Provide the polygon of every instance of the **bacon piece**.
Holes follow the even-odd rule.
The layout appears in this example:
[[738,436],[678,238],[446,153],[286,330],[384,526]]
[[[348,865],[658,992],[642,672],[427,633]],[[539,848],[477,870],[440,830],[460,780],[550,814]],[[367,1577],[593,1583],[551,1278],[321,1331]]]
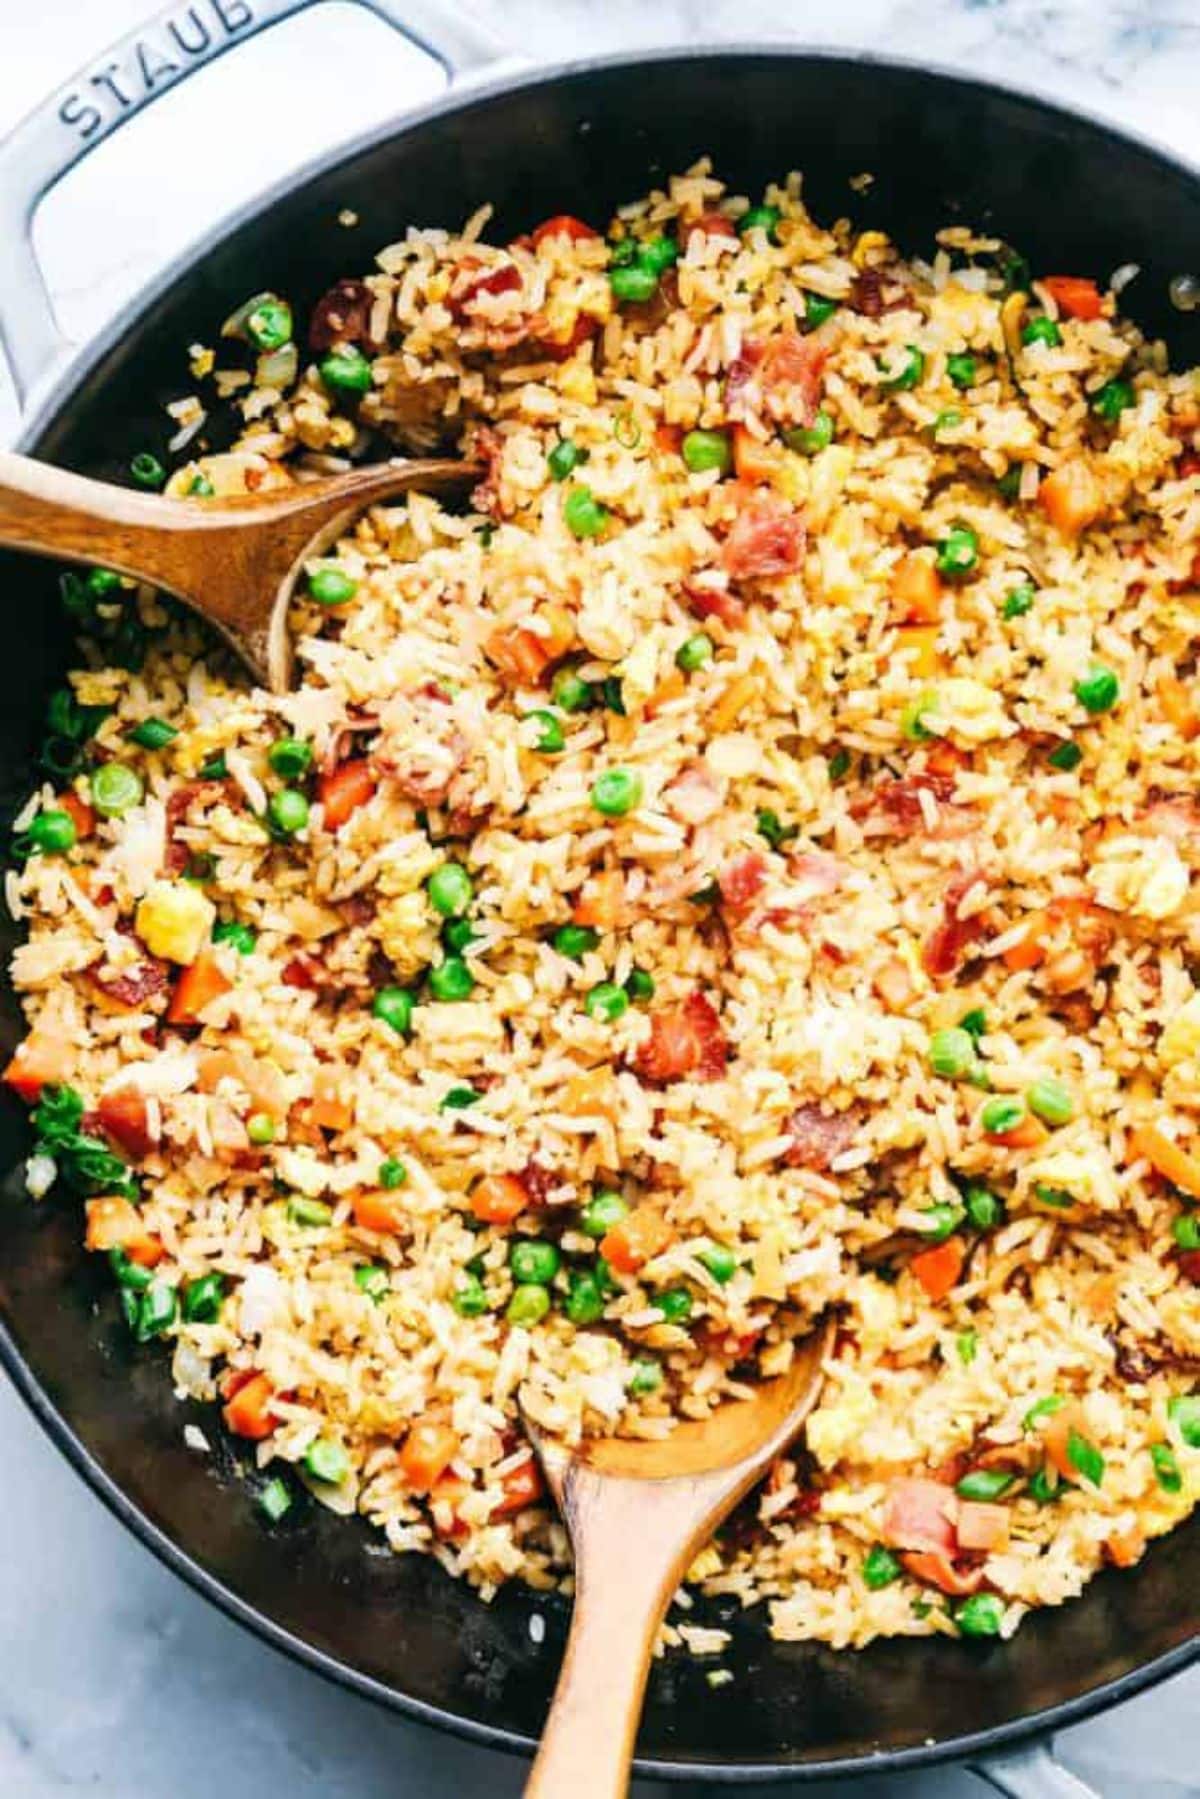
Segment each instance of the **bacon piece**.
[[117,969],[101,963],[88,971],[88,978],[102,1004],[116,1011],[136,1011],[164,997],[170,985],[170,974],[167,963],[157,958],[146,956],[133,963]]
[[[973,827],[973,816],[954,804],[955,777],[949,773],[932,769],[924,773],[879,781],[873,789],[856,797],[851,803],[851,816],[865,824],[868,834],[908,835],[918,831],[937,838],[959,835]],[[935,802],[940,816],[932,832],[926,824],[926,815],[921,795],[928,793]]]
[[922,962],[926,972],[935,977],[948,976],[957,970],[969,945],[980,933],[983,927],[982,916],[977,914],[967,918],[961,917],[961,909],[968,896],[987,879],[977,870],[963,871],[949,883],[943,901],[943,918],[923,945]]
[[719,812],[724,802],[723,789],[703,760],[696,760],[687,764],[664,789],[663,796],[666,807],[672,816],[691,826],[698,826]]
[[119,1147],[138,1160],[147,1155],[153,1147],[154,1140],[149,1129],[147,1104],[144,1096],[132,1088],[126,1087],[114,1090],[101,1096],[98,1105],[98,1121],[105,1134]]
[[549,1194],[562,1183],[560,1175],[532,1157],[522,1168],[516,1171],[514,1177],[524,1188],[528,1196],[529,1206],[535,1209],[544,1208],[549,1204]]
[[807,536],[803,516],[768,492],[756,492],[742,507],[722,547],[721,555],[724,568],[735,579],[773,578],[795,572],[803,565]]
[[535,249],[545,241],[561,236],[571,243],[599,239],[600,235],[595,229],[574,215],[558,214],[549,217],[540,223],[530,234],[530,243]]
[[320,964],[307,955],[301,954],[288,962],[283,969],[281,977],[284,984],[297,989],[309,991],[315,990],[319,984]]
[[958,1499],[952,1487],[926,1477],[898,1477],[889,1484],[885,1501],[882,1529],[883,1539],[891,1548],[951,1556],[957,1548],[956,1523],[958,1512]]
[[788,1118],[786,1129],[791,1141],[783,1159],[785,1166],[827,1172],[835,1159],[851,1146],[863,1121],[864,1114],[860,1108],[853,1106],[842,1112],[826,1113],[817,1104],[805,1104],[794,1110]]
[[821,396],[821,377],[828,354],[826,346],[812,336],[802,336],[794,331],[783,331],[767,342],[757,373],[765,411],[778,425],[786,427],[810,427],[816,414]]
[[1192,1250],[1180,1253],[1177,1259],[1177,1264],[1182,1275],[1193,1284],[1200,1285],[1200,1251]]
[[699,581],[685,581],[683,588],[684,597],[691,611],[701,619],[715,618],[731,630],[737,629],[744,624],[747,614],[746,604],[726,588]]
[[964,1571],[955,1568],[947,1555],[943,1552],[903,1553],[900,1559],[908,1574],[923,1584],[936,1586],[941,1592],[954,1597],[965,1597],[977,1591],[983,1582],[983,1569],[979,1568]]
[[180,825],[187,821],[194,806],[215,804],[218,799],[230,798],[231,785],[223,780],[201,780],[185,783],[172,791],[167,800],[165,810],[165,830],[166,850],[164,862],[165,873],[180,874],[187,868],[191,853],[187,845],[176,841],[176,833]]
[[761,891],[766,875],[766,860],[759,852],[738,853],[724,865],[718,875],[718,883],[723,901],[732,908],[745,908]]
[[327,352],[340,343],[358,344],[374,354],[382,347],[371,337],[369,327],[375,297],[363,281],[351,277],[339,281],[316,302],[309,322],[308,345],[315,352]]
[[661,1083],[688,1076],[709,1080],[720,1078],[725,1072],[729,1049],[717,1012],[705,995],[696,991],[682,1005],[659,1009],[650,1014],[651,1037],[639,1048],[634,1061],[635,1072],[644,1080]]
[[976,1501],[962,1501],[959,1506],[957,1537],[959,1548],[965,1551],[990,1552],[1007,1548],[1009,1540],[1011,1517],[1009,1508],[1003,1505]]
[[457,266],[447,298],[447,308],[459,323],[479,322],[480,318],[477,302],[481,296],[516,292],[523,286],[520,272],[513,262],[505,262],[485,268],[476,258],[464,258]]
[[498,523],[501,516],[499,488],[500,468],[504,446],[503,440],[497,432],[487,425],[477,425],[464,448],[464,454],[468,459],[481,461],[485,468],[484,478],[472,489],[471,500],[473,508]]
[[726,377],[724,395],[726,418],[731,421],[743,419],[750,408],[750,391],[763,355],[763,346],[747,340],[729,365]]
[[698,235],[727,239],[734,243],[738,242],[738,232],[732,220],[723,213],[716,211],[705,211],[695,218],[681,225],[680,234],[685,251],[689,245],[693,236]]

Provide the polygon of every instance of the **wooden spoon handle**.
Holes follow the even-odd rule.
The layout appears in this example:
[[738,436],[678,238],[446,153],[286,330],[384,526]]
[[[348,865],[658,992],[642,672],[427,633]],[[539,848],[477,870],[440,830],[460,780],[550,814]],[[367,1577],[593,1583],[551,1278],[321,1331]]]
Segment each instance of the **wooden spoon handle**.
[[94,563],[171,586],[179,576],[178,531],[196,527],[196,508],[155,495],[143,494],[105,484],[16,454],[0,451],[0,545],[65,560]]
[[620,1799],[627,1793],[635,1739],[655,1637],[674,1590],[622,1569],[619,1550],[607,1574],[580,1572],[572,1622],[553,1702],[525,1794],[525,1799]]

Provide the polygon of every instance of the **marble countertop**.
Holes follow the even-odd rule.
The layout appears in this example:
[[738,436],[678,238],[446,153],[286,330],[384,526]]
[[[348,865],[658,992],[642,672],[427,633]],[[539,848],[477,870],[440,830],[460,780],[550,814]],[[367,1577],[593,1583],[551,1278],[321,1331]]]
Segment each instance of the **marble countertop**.
[[[0,1791],[14,1799],[60,1799],[82,1790],[99,1798],[243,1799],[285,1789],[292,1799],[338,1794],[423,1799],[504,1799],[521,1791],[521,1765],[397,1720],[271,1653],[180,1585],[114,1522],[44,1439],[7,1384],[0,1382],[0,1453],[5,1469],[5,1547],[0,1559]],[[321,144],[334,143],[440,87],[440,71],[357,8],[327,4],[265,35],[196,79],[96,153],[44,207],[37,236],[63,326],[78,339],[97,328],[148,275],[249,191],[284,175]],[[1056,94],[1195,154],[1200,147],[1195,98],[1200,89],[1199,0],[845,0],[819,14],[779,0],[477,0],[466,7],[526,54],[549,60],[628,46],[707,40],[794,37],[928,58]],[[1107,1799],[1174,1799],[1200,1794],[1194,1746],[1200,1671],[1194,1671],[1060,1738],[1060,1754]],[[0,133],[94,52],[144,18],[154,0],[44,0],[25,8],[0,0]],[[856,1799],[970,1799],[984,1788],[961,1769],[854,1782]],[[18,417],[10,381],[0,371],[0,442],[12,437]],[[204,125],[214,107],[240,125],[217,145]],[[287,110],[254,104],[262,77],[292,101]],[[842,1782],[821,1792],[850,1794]]]

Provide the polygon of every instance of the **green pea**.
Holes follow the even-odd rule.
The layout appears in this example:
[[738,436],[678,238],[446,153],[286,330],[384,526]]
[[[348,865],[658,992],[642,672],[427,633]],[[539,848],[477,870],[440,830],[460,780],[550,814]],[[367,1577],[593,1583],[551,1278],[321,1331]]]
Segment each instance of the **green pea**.
[[279,1477],[274,1477],[264,1485],[258,1496],[257,1502],[260,1509],[271,1524],[279,1523],[291,1508],[293,1503],[293,1496],[285,1481]]
[[270,1113],[258,1112],[251,1115],[247,1121],[247,1134],[252,1145],[263,1147],[273,1142],[276,1135],[276,1124]]
[[1111,710],[1116,703],[1119,695],[1119,681],[1114,672],[1098,662],[1092,662],[1084,674],[1074,685],[1074,693],[1088,713],[1095,715]]
[[574,1270],[570,1276],[567,1296],[564,1305],[564,1311],[569,1321],[576,1326],[585,1326],[596,1322],[603,1316],[606,1300],[600,1284],[592,1273]]
[[664,235],[659,235],[653,238],[639,242],[635,258],[637,265],[654,270],[656,274],[660,275],[677,262],[679,254],[678,245],[674,238]]
[[473,882],[467,870],[458,862],[447,862],[435,871],[427,880],[427,892],[431,903],[435,910],[445,917],[459,917],[468,909],[474,896]]
[[332,1208],[324,1202],[301,1195],[293,1195],[289,1200],[287,1206],[287,1217],[289,1222],[299,1227],[310,1229],[324,1228],[331,1223],[333,1215]]
[[1175,1425],[1183,1442],[1187,1447],[1195,1449],[1200,1448],[1200,1394],[1176,1396],[1169,1400],[1167,1408],[1168,1419]]
[[737,1256],[732,1248],[719,1244],[712,1244],[699,1251],[698,1259],[715,1281],[722,1285],[727,1284],[733,1277],[737,1269]]
[[564,519],[569,530],[578,540],[599,536],[604,530],[609,520],[608,508],[594,498],[591,488],[581,484],[569,489],[564,506]]
[[435,1000],[446,1002],[466,1001],[474,989],[475,981],[466,962],[459,956],[447,956],[441,963],[429,971],[428,982],[430,992]]
[[219,1316],[224,1296],[224,1281],[219,1273],[210,1272],[188,1283],[183,1293],[181,1310],[184,1321],[188,1323],[214,1323]]
[[599,933],[591,927],[570,924],[559,927],[553,934],[552,943],[555,951],[577,961],[581,961],[584,955],[598,947],[600,940]]
[[372,367],[370,361],[355,345],[344,345],[333,351],[319,362],[318,371],[322,380],[329,389],[338,394],[363,395],[372,386]]
[[515,1327],[529,1329],[545,1318],[551,1308],[551,1297],[546,1287],[539,1284],[526,1284],[515,1287],[506,1311],[507,1322]]
[[762,230],[773,245],[778,243],[777,229],[782,217],[781,210],[777,207],[765,204],[749,208],[736,222],[739,233],[744,236],[748,232],[755,229]]
[[655,1300],[655,1305],[662,1315],[664,1322],[672,1324],[682,1324],[689,1319],[693,1310],[693,1297],[687,1288],[678,1287],[661,1292]]
[[964,1190],[963,1201],[968,1220],[977,1229],[983,1231],[994,1229],[1003,1219],[1003,1206],[995,1194],[981,1185],[971,1184]]
[[683,459],[690,472],[699,473],[716,470],[723,475],[729,473],[733,465],[732,445],[727,433],[717,430],[697,430],[687,432],[682,441],[681,450]]
[[947,357],[947,375],[952,384],[962,392],[975,385],[977,380],[977,365],[975,356],[969,353],[957,353]]
[[954,407],[939,412],[935,417],[932,427],[932,433],[936,437],[943,432],[954,429],[963,422],[963,413]]
[[662,1385],[663,1377],[661,1366],[657,1360],[649,1357],[636,1359],[632,1366],[632,1373],[628,1385],[628,1391],[632,1396],[641,1397],[654,1392]]
[[925,361],[923,353],[914,345],[907,345],[901,360],[893,360],[886,367],[881,361],[880,366],[884,378],[881,382],[882,390],[888,393],[911,390],[917,387],[924,375]]
[[977,535],[971,527],[961,523],[954,526],[937,545],[936,570],[946,579],[960,579],[972,572],[977,565],[979,552],[979,541]]
[[960,1632],[964,1637],[979,1638],[998,1636],[1003,1626],[1004,1610],[1002,1601],[992,1593],[978,1592],[962,1600],[954,1609],[953,1616]]
[[1200,1214],[1192,1213],[1182,1213],[1174,1219],[1172,1227],[1173,1239],[1178,1249],[1185,1253],[1200,1251]]
[[1047,759],[1050,765],[1059,770],[1066,772],[1073,772],[1083,760],[1083,752],[1079,745],[1067,739],[1059,744],[1050,753]]
[[1057,1127],[1069,1123],[1074,1114],[1074,1104],[1071,1094],[1064,1084],[1055,1077],[1040,1077],[1026,1091],[1026,1100],[1030,1110],[1046,1124]]
[[838,301],[818,295],[807,290],[804,295],[804,320],[809,329],[815,330],[832,317],[838,309]]
[[354,1279],[356,1287],[376,1305],[380,1303],[389,1290],[389,1279],[386,1267],[376,1264],[363,1264],[354,1269]]
[[109,762],[96,769],[90,779],[91,804],[100,815],[107,817],[117,817],[140,803],[144,796],[144,783],[136,770],[117,762]]
[[596,1192],[581,1210],[580,1223],[583,1232],[594,1239],[601,1239],[619,1222],[628,1215],[629,1206],[620,1194],[610,1190],[601,1190]]
[[606,817],[624,817],[640,803],[644,790],[642,777],[638,772],[618,767],[606,771],[597,777],[590,790],[591,805]]
[[310,770],[313,760],[313,747],[307,742],[291,737],[283,737],[273,742],[268,752],[268,762],[274,773],[289,781],[303,778]]
[[879,1590],[893,1583],[902,1576],[903,1568],[897,1557],[881,1545],[874,1545],[863,1559],[862,1574],[865,1583],[870,1590]]
[[287,302],[274,296],[269,296],[250,313],[246,321],[246,330],[253,343],[261,350],[271,351],[281,348],[291,340],[293,332],[293,318],[291,309]]
[[628,1009],[629,997],[623,988],[610,982],[602,982],[591,988],[585,998],[584,1007],[588,1016],[603,1022],[610,1023],[617,1021]]
[[129,740],[148,750],[158,750],[163,748],[179,735],[178,730],[162,718],[153,717],[142,721],[127,733]]
[[927,1052],[927,1059],[932,1072],[942,1078],[959,1079],[969,1075],[975,1066],[978,1054],[972,1034],[959,1027],[936,1030],[930,1037]]
[[288,787],[273,793],[268,802],[267,813],[268,821],[274,833],[280,836],[292,836],[304,829],[308,822],[310,810],[309,802],[305,794],[296,788]]
[[963,1367],[969,1366],[975,1361],[978,1350],[978,1332],[972,1328],[958,1334],[955,1341],[956,1352]]
[[86,593],[93,599],[100,601],[114,598],[120,591],[123,584],[123,578],[117,571],[100,567],[94,567],[89,570],[85,580]]
[[551,688],[552,697],[556,705],[569,714],[579,713],[590,709],[595,702],[596,696],[594,686],[585,680],[572,668],[561,668],[553,678]]
[[451,1304],[458,1315],[462,1317],[473,1317],[483,1315],[489,1308],[487,1293],[483,1283],[477,1275],[468,1272],[461,1277],[458,1285],[451,1296]]
[[213,497],[216,489],[206,475],[201,472],[197,472],[190,482],[187,490],[188,496],[205,497]]
[[969,1500],[992,1502],[1002,1497],[1014,1483],[1015,1475],[999,1470],[977,1469],[970,1472],[957,1482],[956,1491],[962,1497]]
[[350,1473],[350,1458],[344,1446],[331,1439],[319,1438],[306,1451],[303,1460],[305,1469],[313,1479],[327,1485],[341,1485]]
[[561,723],[553,711],[546,709],[536,709],[523,715],[523,721],[535,721],[539,727],[539,732],[533,747],[539,752],[545,754],[558,754],[565,748],[565,737]]
[[1003,1135],[1017,1128],[1027,1115],[1024,1101],[1015,1096],[999,1096],[985,1103],[980,1114],[981,1123],[984,1131],[991,1135]]
[[148,452],[141,452],[133,457],[129,466],[131,475],[136,485],[149,490],[157,490],[162,488],[167,478],[167,471],[157,457]]
[[547,1286],[551,1283],[561,1264],[561,1254],[554,1244],[543,1239],[524,1239],[513,1244],[509,1253],[509,1265],[517,1285],[533,1284]]
[[834,439],[835,429],[832,417],[823,410],[816,413],[811,426],[790,428],[783,433],[785,444],[792,450],[807,456],[815,456],[828,447]]
[[394,1191],[407,1183],[408,1173],[406,1166],[397,1158],[387,1157],[380,1163],[377,1173],[378,1184],[385,1190]]
[[41,812],[32,820],[27,834],[32,848],[43,854],[50,855],[66,854],[75,844],[77,839],[77,828],[71,815],[64,810],[51,808]]
[[568,439],[561,439],[552,446],[546,457],[548,468],[552,478],[556,483],[565,480],[577,466],[588,459],[588,452]]
[[308,590],[311,597],[320,605],[333,608],[345,605],[353,598],[358,588],[358,581],[338,568],[321,568],[308,575]]
[[1056,322],[1047,316],[1041,315],[1026,322],[1020,332],[1022,344],[1028,345],[1040,344],[1057,348],[1062,342],[1061,332]]
[[656,269],[637,263],[610,268],[608,277],[613,296],[619,303],[643,303],[651,299],[658,289],[659,275]]
[[1123,411],[1134,406],[1136,397],[1132,384],[1122,380],[1109,380],[1092,396],[1091,409],[1096,416],[1111,424],[1115,424]]
[[379,989],[372,1003],[372,1015],[385,1023],[400,1036],[407,1036],[411,1030],[413,1013],[416,1003],[415,996],[407,989],[395,985]]
[[453,954],[462,954],[479,938],[472,922],[468,918],[448,919],[442,927],[442,939],[446,949]]
[[924,1222],[917,1227],[922,1237],[932,1244],[943,1243],[956,1231],[963,1221],[964,1213],[962,1208],[950,1203],[937,1203],[922,1209],[921,1215]]
[[1032,581],[1025,581],[1009,591],[1002,605],[1002,615],[1006,620],[1025,615],[1032,610],[1037,596],[1037,589]]
[[651,999],[655,992],[655,981],[648,971],[638,967],[634,967],[627,978],[625,984],[626,991],[635,1003]]

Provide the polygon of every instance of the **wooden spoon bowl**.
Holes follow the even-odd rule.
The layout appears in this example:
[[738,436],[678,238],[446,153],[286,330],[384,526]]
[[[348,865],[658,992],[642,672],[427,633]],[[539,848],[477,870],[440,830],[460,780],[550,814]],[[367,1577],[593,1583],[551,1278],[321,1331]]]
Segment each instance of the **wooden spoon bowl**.
[[288,690],[294,666],[286,616],[296,579],[307,559],[321,554],[365,508],[413,491],[443,493],[464,489],[483,477],[480,465],[454,460],[396,460],[355,470],[343,475],[222,499],[172,499],[105,484],[12,453],[0,452],[0,546],[112,569],[168,591],[217,628],[256,680],[278,694]]
[[825,1360],[833,1347],[832,1322],[797,1344],[791,1368],[747,1400],[724,1405],[705,1420],[682,1422],[663,1440],[589,1439],[575,1452],[547,1437],[526,1416],[525,1423],[569,1533],[575,1559],[575,1594],[572,1624],[552,1705],[525,1799],[619,1799],[627,1790],[635,1736],[657,1631],[686,1570],[716,1528],[798,1433],[820,1394]]

